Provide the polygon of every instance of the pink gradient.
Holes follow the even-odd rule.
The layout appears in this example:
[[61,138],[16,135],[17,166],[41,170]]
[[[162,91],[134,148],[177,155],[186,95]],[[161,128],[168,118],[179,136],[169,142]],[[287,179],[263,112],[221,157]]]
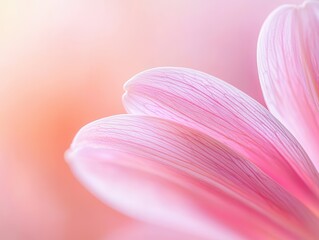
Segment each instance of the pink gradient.
[[[262,28],[258,45],[258,66],[262,77],[264,94],[267,102],[273,104],[270,112],[259,103],[241,91],[222,81],[205,73],[188,68],[174,67],[153,68],[137,74],[126,83],[123,101],[127,113],[104,118],[95,121],[81,128],[65,155],[75,176],[96,196],[108,205],[135,219],[187,234],[210,239],[315,239],[319,234],[318,226],[319,222],[319,173],[316,168],[317,156],[308,145],[315,146],[316,138],[298,141],[293,134],[305,132],[302,123],[308,128],[315,124],[319,113],[316,108],[318,92],[309,90],[316,89],[316,71],[317,63],[315,49],[316,29],[306,28],[316,22],[319,11],[319,2],[308,1],[299,6],[291,5],[280,7],[271,14]],[[292,107],[297,102],[294,87],[311,107],[303,107],[304,114],[300,114],[301,109],[295,108],[299,118],[295,119],[286,114],[280,115],[278,119],[270,113],[286,112],[285,105],[292,98]],[[288,95],[281,95],[276,87],[289,82]],[[287,119],[294,123],[292,134],[283,124],[287,125]],[[291,27],[285,32],[284,24],[301,28]],[[311,88],[299,88],[300,83]],[[300,20],[301,24],[290,24]],[[286,101],[280,101],[282,96]],[[278,76],[285,76],[281,80]]]
[[257,70],[255,62],[255,48],[259,29],[267,14],[275,7],[283,3],[300,1],[279,0],[261,1],[252,0],[210,1],[197,2],[177,0],[151,1],[102,1],[76,0],[60,1],[52,0],[40,1],[5,0],[0,2],[0,169],[2,196],[0,203],[0,239],[43,239],[94,240],[102,237],[131,221],[119,213],[107,207],[85,190],[71,174],[63,156],[76,131],[86,123],[100,117],[124,112],[120,99],[123,83],[135,73],[148,68],[161,65],[172,65],[190,67],[213,73],[240,88],[259,101],[263,102],[257,78]]
[[163,239],[168,240],[174,240],[178,239],[189,240],[209,240],[206,238],[200,238],[197,236],[192,235],[187,233],[187,234],[175,231],[173,231],[170,229],[165,228],[138,222],[122,228],[121,227],[120,231],[115,231],[104,239],[102,240],[121,240],[125,239],[136,240],[143,240],[150,239],[159,240]]

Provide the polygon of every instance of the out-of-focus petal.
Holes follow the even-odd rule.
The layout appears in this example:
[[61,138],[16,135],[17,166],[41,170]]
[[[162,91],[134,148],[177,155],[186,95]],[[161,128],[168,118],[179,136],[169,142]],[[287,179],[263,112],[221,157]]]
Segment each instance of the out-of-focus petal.
[[255,238],[260,235],[282,237],[290,234],[307,238],[307,234],[313,234],[317,231],[318,219],[304,206],[254,165],[227,147],[203,133],[171,121],[146,116],[120,115],[100,120],[88,125],[81,130],[75,139],[68,155],[75,173],[93,191],[108,203],[134,217],[185,229],[198,233],[216,234],[213,219],[247,237]]
[[318,188],[319,184],[317,171],[295,138],[261,105],[237,89],[211,76],[198,71],[182,68],[156,68],[141,73],[132,78],[125,86],[126,92],[123,99],[126,108],[129,113],[142,114],[157,116],[179,122],[203,132],[220,141],[248,159],[300,200],[318,212]]
[[263,92],[268,108],[293,134],[301,144],[319,171],[319,80],[319,1],[308,1],[300,6],[296,6],[290,5],[282,7],[273,12],[266,21],[262,28],[259,39],[258,46],[258,61],[259,73]]
[[148,224],[136,222],[129,225],[124,226],[106,237],[102,240],[195,240],[193,239],[200,240],[209,240],[212,238],[199,238],[201,237],[170,230],[166,228],[155,226]]

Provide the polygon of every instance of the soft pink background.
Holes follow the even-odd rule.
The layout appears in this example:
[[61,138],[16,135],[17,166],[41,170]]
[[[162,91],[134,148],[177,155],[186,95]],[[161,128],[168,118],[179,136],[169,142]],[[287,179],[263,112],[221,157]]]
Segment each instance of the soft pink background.
[[82,187],[72,175],[63,156],[77,130],[86,123],[101,117],[123,112],[121,102],[122,84],[138,71],[157,66],[184,66],[204,71],[219,77],[238,87],[259,101],[263,103],[257,76],[256,61],[256,43],[259,30],[263,21],[271,10],[283,3],[301,3],[295,0],[203,0],[199,1],[183,0],[140,1],[96,0],[29,0],[1,0],[0,5],[0,187],[1,191],[0,204],[0,239],[13,240],[63,239],[74,240],[99,239],[131,222],[125,217],[103,205]]

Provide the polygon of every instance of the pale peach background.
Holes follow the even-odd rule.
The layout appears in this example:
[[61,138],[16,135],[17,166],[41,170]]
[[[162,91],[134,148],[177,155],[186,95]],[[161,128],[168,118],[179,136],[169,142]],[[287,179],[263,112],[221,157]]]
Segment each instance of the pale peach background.
[[298,3],[302,1],[286,0],[162,0],[158,1],[140,0],[103,0],[0,0],[0,195],[0,238],[11,240],[65,239],[72,240],[100,239],[113,230],[117,230],[130,221],[120,214],[103,205],[86,191],[75,179],[68,168],[63,156],[77,130],[86,123],[101,117],[124,112],[121,104],[122,84],[134,74],[147,68],[166,65],[191,67],[213,74],[233,84],[263,103],[258,81],[256,67],[256,43],[259,30],[263,21],[271,10],[283,3]]

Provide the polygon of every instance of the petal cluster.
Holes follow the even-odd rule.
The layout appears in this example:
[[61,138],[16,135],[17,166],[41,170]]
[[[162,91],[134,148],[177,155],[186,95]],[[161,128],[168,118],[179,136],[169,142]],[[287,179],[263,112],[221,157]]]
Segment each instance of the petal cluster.
[[128,114],[112,116],[90,123],[79,131],[67,153],[67,158],[76,176],[96,195],[106,203],[135,218],[206,239],[312,239],[319,234],[319,175],[317,170],[319,154],[317,147],[318,131],[318,81],[319,31],[313,31],[313,27],[319,27],[319,3],[310,1],[301,6],[285,6],[275,11],[264,24],[259,40],[258,51],[259,70],[265,96],[270,112],[254,100],[239,90],[216,78],[201,72],[184,68],[156,68],[140,73],[127,82],[123,102]]

